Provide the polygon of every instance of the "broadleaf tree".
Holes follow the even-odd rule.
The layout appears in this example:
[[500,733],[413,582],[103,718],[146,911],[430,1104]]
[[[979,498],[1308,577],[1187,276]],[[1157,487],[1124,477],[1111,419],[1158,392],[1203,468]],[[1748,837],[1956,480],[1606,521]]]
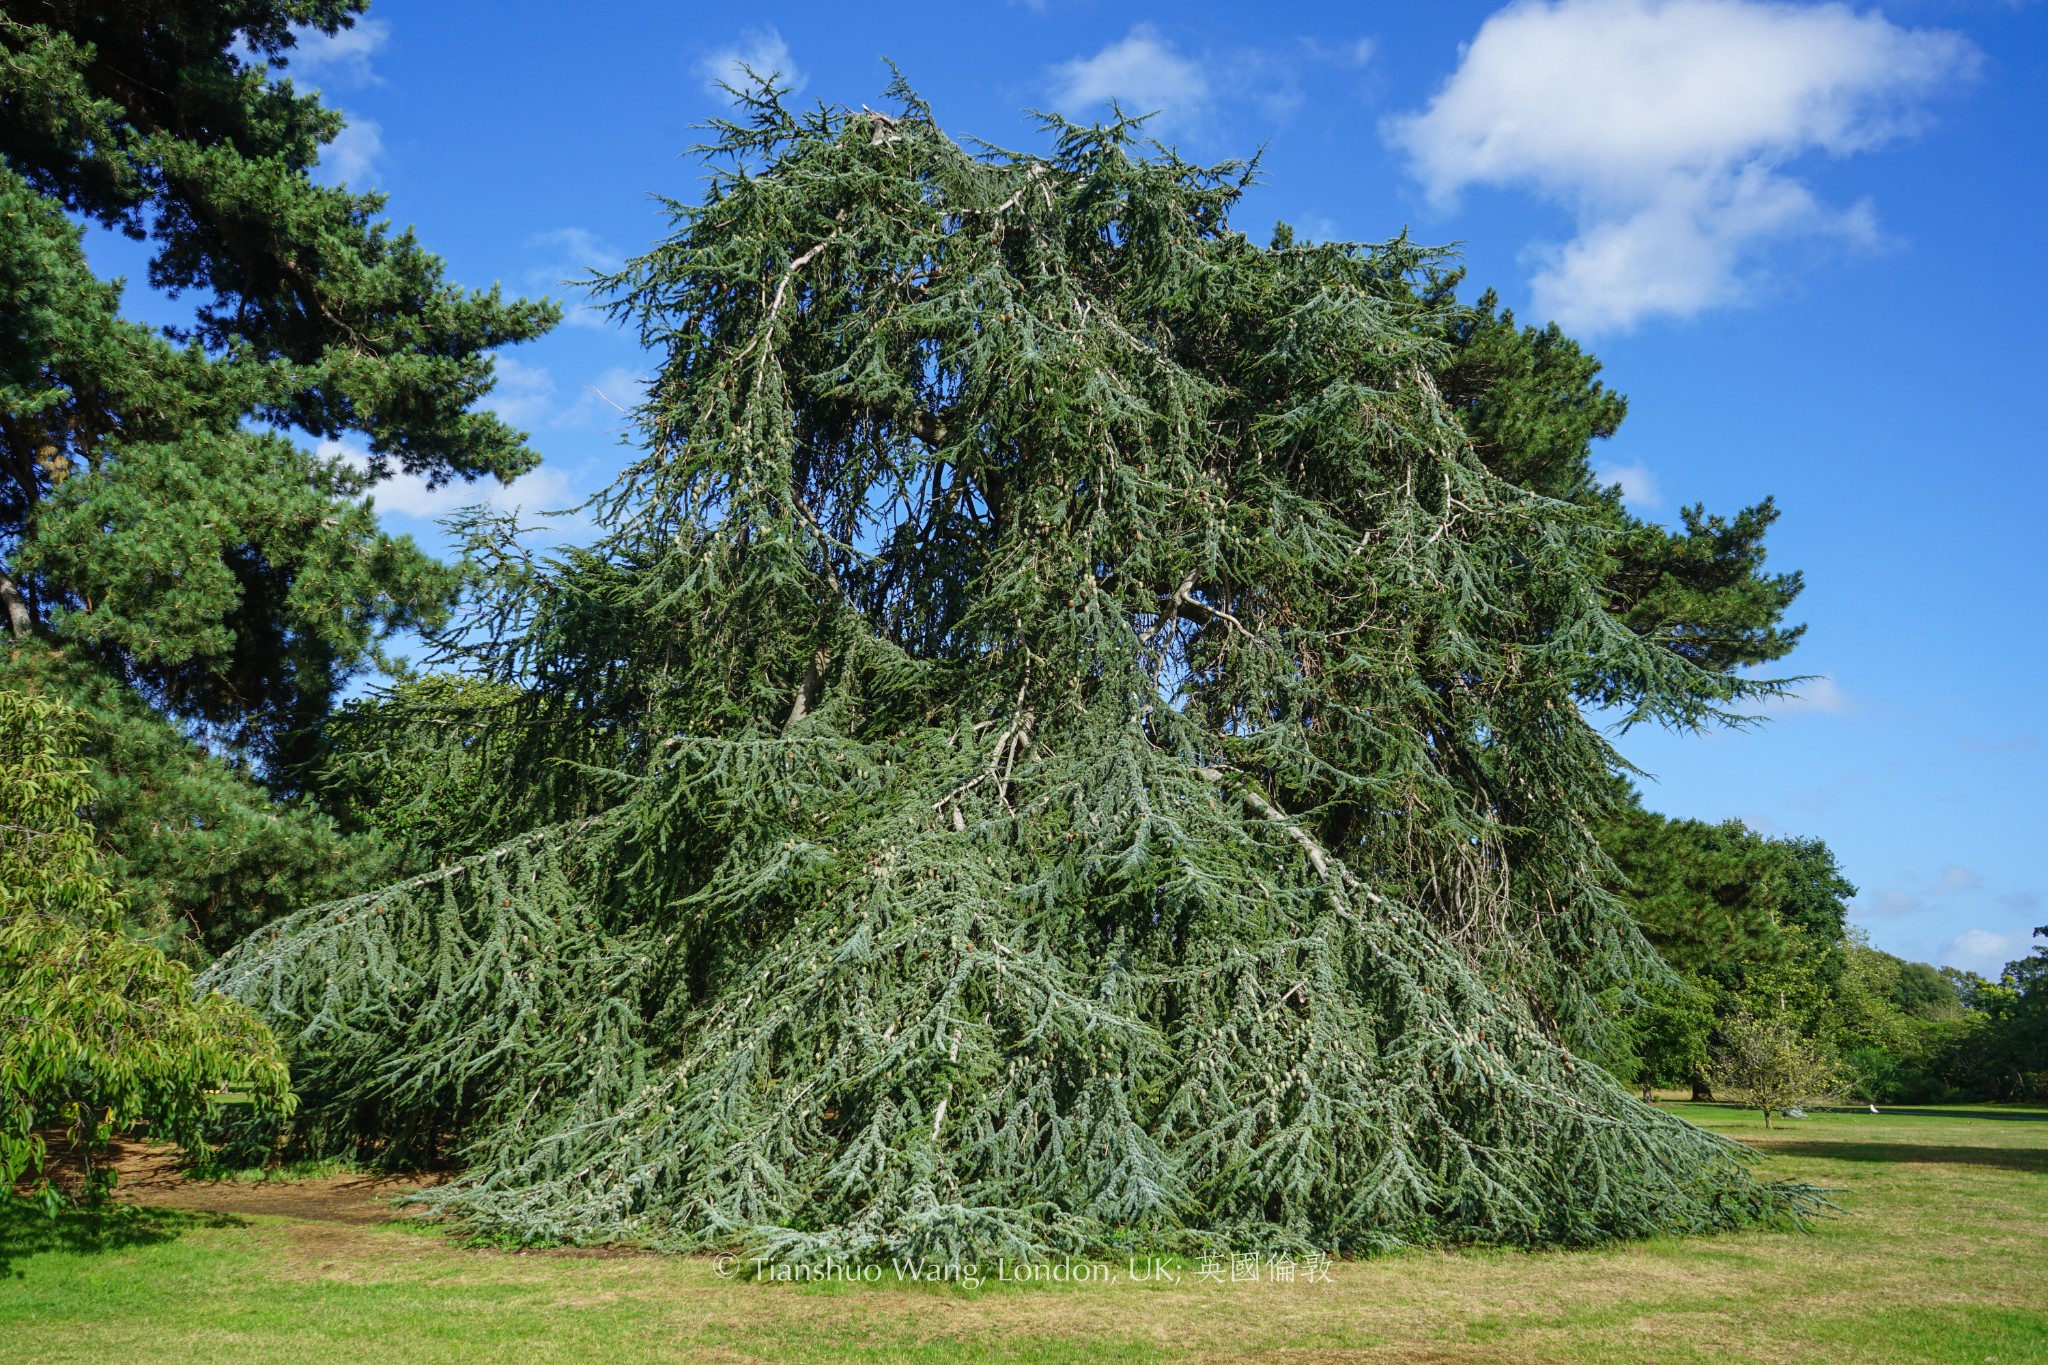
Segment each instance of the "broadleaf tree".
[[205,980],[262,1011],[291,1048],[308,1139],[419,1158],[455,1134],[468,1172],[424,1199],[493,1238],[740,1244],[783,1258],[1041,1256],[1085,1247],[1577,1242],[1797,1216],[1813,1192],[1759,1181],[1736,1146],[1638,1102],[1581,1051],[1602,1029],[1598,993],[1663,971],[1610,892],[1590,823],[1611,799],[1619,758],[1581,701],[1655,723],[1709,724],[1771,688],[1620,611],[1610,580],[1630,536],[1607,498],[1530,490],[1484,459],[1447,385],[1481,316],[1455,301],[1447,258],[1410,242],[1257,246],[1228,223],[1250,172],[1188,163],[1123,119],[1089,128],[1050,118],[1043,153],[961,146],[899,82],[899,113],[788,110],[771,86],[716,131],[706,197],[672,205],[674,232],[607,282],[617,311],[664,358],[641,416],[646,449],[601,502],[597,543],[542,560],[479,518],[471,558],[491,587],[444,643],[471,686],[379,704],[413,772],[437,743],[475,818],[434,871],[270,925],[218,961]]
[[1759,1110],[1766,1130],[1772,1128],[1772,1114],[1784,1115],[1805,1103],[1832,1093],[1840,1081],[1835,1069],[1813,1043],[1780,1014],[1756,1015],[1743,1011],[1726,1022],[1721,1030],[1723,1041],[1711,1067],[1717,1083],[1745,1107]]
[[284,1059],[272,1034],[247,1008],[213,991],[195,995],[190,970],[124,931],[118,895],[105,873],[92,830],[79,815],[93,791],[78,749],[73,716],[46,700],[0,690],[0,1190],[26,1177],[52,1204],[62,1192],[52,1178],[47,1134],[64,1132],[77,1195],[96,1197],[111,1183],[111,1171],[96,1159],[112,1134],[145,1122],[155,1138],[198,1144],[210,1118],[209,1105],[224,1091],[255,1106],[257,1115],[288,1113],[292,1102]]

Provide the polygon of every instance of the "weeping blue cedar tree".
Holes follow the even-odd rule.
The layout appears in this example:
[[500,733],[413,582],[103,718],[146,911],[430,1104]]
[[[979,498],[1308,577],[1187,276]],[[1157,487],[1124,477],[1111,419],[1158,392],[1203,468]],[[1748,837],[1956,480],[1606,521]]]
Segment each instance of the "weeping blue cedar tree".
[[641,414],[646,451],[598,503],[604,534],[591,548],[533,560],[501,522],[472,523],[472,560],[491,587],[445,644],[476,685],[386,706],[419,772],[434,746],[473,813],[467,853],[418,878],[291,916],[227,953],[205,980],[259,1010],[290,1047],[311,1139],[417,1159],[456,1134],[468,1172],[422,1198],[482,1234],[507,1239],[741,1245],[783,1258],[1040,1256],[1090,1248],[1572,1242],[1743,1225],[1811,1209],[1813,1191],[1759,1182],[1736,1146],[1637,1102],[1574,1048],[1600,1030],[1597,993],[1661,970],[1600,879],[1610,870],[1589,830],[1620,760],[1576,703],[1593,694],[1641,721],[1703,725],[1767,690],[1617,613],[1608,584],[1625,534],[1606,499],[1532,491],[1488,469],[1443,385],[1475,316],[1452,299],[1445,256],[1410,243],[1257,247],[1227,223],[1250,170],[1189,164],[1123,120],[1091,128],[1048,119],[1048,154],[962,147],[899,81],[899,113],[787,110],[771,87],[717,130],[705,199],[672,205],[674,233],[607,282],[616,311],[665,357]]

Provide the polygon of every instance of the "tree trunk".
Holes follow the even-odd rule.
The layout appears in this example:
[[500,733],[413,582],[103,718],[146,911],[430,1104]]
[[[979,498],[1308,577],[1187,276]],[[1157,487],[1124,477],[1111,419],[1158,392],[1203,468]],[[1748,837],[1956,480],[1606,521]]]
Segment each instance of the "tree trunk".
[[1709,1082],[1704,1076],[1696,1073],[1691,1080],[1692,1098],[1693,1102],[1710,1102],[1714,1099]]
[[793,699],[790,711],[781,732],[786,735],[816,704],[822,689],[824,674],[830,662],[830,654],[822,648],[815,652]]
[[6,572],[4,566],[0,566],[0,612],[4,612],[7,628],[14,637],[19,638],[28,634],[32,624],[31,614],[16,584]]

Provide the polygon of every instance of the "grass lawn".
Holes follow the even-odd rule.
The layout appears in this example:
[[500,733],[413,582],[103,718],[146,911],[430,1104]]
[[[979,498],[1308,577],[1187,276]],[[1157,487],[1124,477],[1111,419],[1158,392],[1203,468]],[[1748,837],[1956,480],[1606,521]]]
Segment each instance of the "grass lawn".
[[406,1224],[139,1208],[102,1225],[10,1211],[0,1223],[0,1362],[99,1362],[640,1361],[1620,1361],[2048,1361],[2048,1111],[1960,1107],[1904,1114],[1824,1113],[1765,1132],[1757,1118],[1717,1106],[1675,1105],[1693,1120],[1764,1148],[1770,1171],[1838,1188],[1843,1212],[1809,1232],[1754,1233],[1556,1253],[1417,1253],[1335,1265],[1328,1283],[1220,1283],[1131,1283],[1124,1266],[1110,1285],[873,1286],[766,1285],[720,1278],[710,1258],[475,1251]]

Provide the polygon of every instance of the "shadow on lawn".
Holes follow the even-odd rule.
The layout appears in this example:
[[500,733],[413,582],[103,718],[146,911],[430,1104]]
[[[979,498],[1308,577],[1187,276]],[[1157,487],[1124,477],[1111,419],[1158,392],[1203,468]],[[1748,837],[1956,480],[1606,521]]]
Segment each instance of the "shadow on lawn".
[[2048,1174],[2048,1149],[2015,1149],[1972,1146],[1793,1139],[1764,1139],[1752,1136],[1748,1142],[1766,1154],[1859,1162],[1956,1164]]
[[21,1277],[18,1262],[32,1256],[54,1252],[94,1254],[169,1242],[193,1228],[241,1226],[244,1221],[231,1215],[115,1204],[101,1209],[62,1209],[53,1215],[21,1199],[8,1197],[0,1190],[0,1280]]
[[[1997,1110],[1978,1108],[1929,1108],[1888,1106],[1882,1112],[1889,1116],[1901,1116],[2004,1121],[2011,1122],[2048,1122],[2048,1109],[2031,1109]],[[1863,1112],[1853,1108],[1831,1108],[1824,1112],[1857,1114]]]

